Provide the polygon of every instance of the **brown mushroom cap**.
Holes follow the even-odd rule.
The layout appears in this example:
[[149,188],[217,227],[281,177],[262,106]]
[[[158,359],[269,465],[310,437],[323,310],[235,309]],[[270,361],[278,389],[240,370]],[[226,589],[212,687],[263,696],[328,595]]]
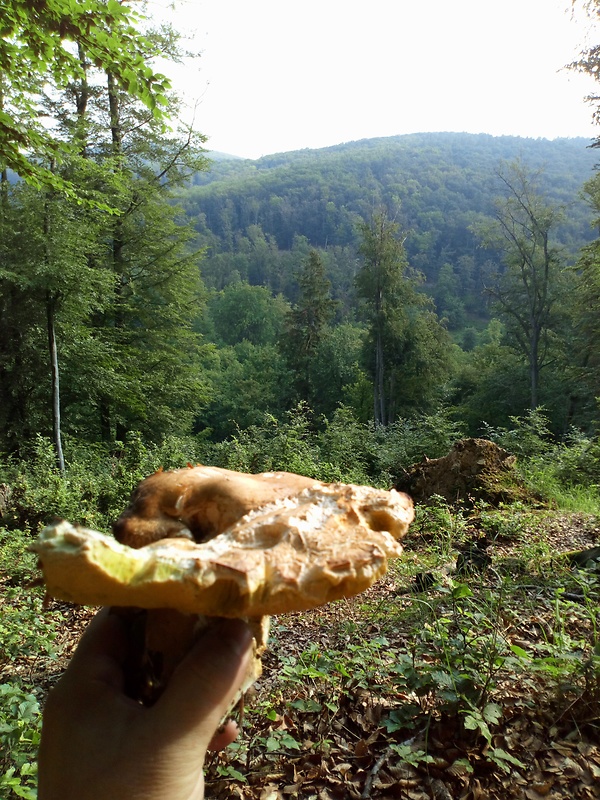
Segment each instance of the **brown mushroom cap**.
[[[403,552],[398,540],[405,534],[414,514],[411,500],[404,494],[345,484],[327,484],[287,473],[242,474],[210,467],[199,467],[155,474],[141,484],[130,507],[115,525],[115,534],[124,544],[109,536],[61,522],[46,528],[32,547],[40,559],[49,596],[82,604],[175,609],[184,613],[234,617],[251,617],[303,610],[363,591],[385,572],[388,560]],[[190,541],[213,536],[207,541]]]
[[161,539],[184,535],[198,542],[205,541],[225,531],[246,514],[276,501],[299,495],[304,489],[322,485],[318,481],[291,473],[275,472],[248,474],[211,466],[190,467],[182,469],[154,473],[139,484],[130,503],[112,527],[118,541],[133,547],[140,547]]

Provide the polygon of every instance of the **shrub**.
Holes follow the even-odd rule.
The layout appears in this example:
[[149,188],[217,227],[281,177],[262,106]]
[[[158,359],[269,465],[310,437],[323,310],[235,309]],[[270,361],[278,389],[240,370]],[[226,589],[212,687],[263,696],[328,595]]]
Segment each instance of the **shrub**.
[[494,428],[484,423],[484,436],[519,458],[528,458],[541,455],[548,452],[552,449],[554,441],[549,426],[549,421],[542,406],[528,411],[524,416],[511,416],[510,420],[514,426],[510,428]]
[[0,797],[16,796],[28,800],[34,800],[37,796],[37,765],[35,761],[41,735],[41,712],[39,702],[35,694],[26,691],[14,683],[0,684]]
[[319,453],[310,419],[310,411],[303,403],[286,414],[287,419],[282,422],[266,412],[263,423],[240,430],[229,439],[209,447],[207,452],[210,463],[219,466],[244,472],[287,471],[311,477],[318,477],[319,467]]
[[145,444],[138,433],[132,431],[123,444],[83,443],[67,438],[65,442],[66,471],[62,475],[56,468],[53,446],[50,440],[39,436],[32,442],[26,457],[17,463],[10,458],[0,464],[0,481],[11,488],[0,521],[9,529],[29,530],[34,533],[54,519],[61,518],[90,527],[107,529],[126,505],[135,486],[144,478],[161,467],[167,469],[185,466],[189,462],[196,462],[203,451],[201,439],[168,437],[159,444]]
[[379,466],[380,472],[390,474],[390,483],[395,483],[403,470],[426,457],[434,459],[447,455],[456,441],[464,437],[464,427],[453,419],[451,411],[446,408],[442,408],[430,415],[420,415],[407,419],[402,419],[379,431],[378,448]]

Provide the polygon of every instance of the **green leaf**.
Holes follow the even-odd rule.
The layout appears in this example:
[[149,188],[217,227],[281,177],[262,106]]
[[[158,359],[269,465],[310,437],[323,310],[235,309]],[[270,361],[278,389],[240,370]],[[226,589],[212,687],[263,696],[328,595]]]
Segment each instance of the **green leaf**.
[[487,722],[493,724],[497,724],[502,716],[502,709],[498,704],[494,703],[489,703],[482,709],[482,715]]
[[475,716],[471,714],[467,714],[464,719],[464,727],[470,730],[478,730],[485,739],[489,742],[491,742],[492,736],[487,724],[481,716]]
[[281,742],[282,746],[288,749],[296,750],[300,750],[300,744],[292,735],[288,733],[284,733],[281,737]]
[[309,698],[307,699],[298,699],[291,702],[290,706],[302,712],[311,713],[319,712],[322,708],[322,705],[313,699]]
[[528,659],[529,657],[528,653],[522,648],[516,645],[512,644],[510,646],[511,651],[521,659]]
[[451,595],[454,599],[460,599],[473,596],[473,593],[467,584],[458,583],[453,585]]
[[492,760],[497,761],[507,762],[512,764],[521,768],[525,768],[525,764],[517,758],[513,756],[502,748],[493,748],[488,751],[488,757],[492,758]]

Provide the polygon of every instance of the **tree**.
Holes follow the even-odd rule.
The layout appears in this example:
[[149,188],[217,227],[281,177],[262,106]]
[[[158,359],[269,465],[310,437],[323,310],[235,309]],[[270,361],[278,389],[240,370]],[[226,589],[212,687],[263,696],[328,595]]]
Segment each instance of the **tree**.
[[[579,58],[567,65],[569,69],[589,75],[595,80],[599,81],[599,73],[598,69],[600,62],[600,45],[591,45],[582,50]],[[579,6],[589,18],[597,20],[600,15],[600,0],[571,0],[571,5],[574,13]],[[585,99],[594,107],[592,114],[595,123],[600,123],[600,95],[597,93],[592,93]],[[597,137],[593,146],[597,147],[600,146],[600,137]]]
[[[96,383],[95,403],[98,410],[102,439],[122,439],[128,430],[137,429],[154,438],[168,431],[181,433],[191,426],[197,408],[207,393],[200,375],[200,338],[193,326],[199,312],[203,290],[198,266],[203,250],[193,246],[195,235],[190,222],[186,223],[174,201],[174,192],[195,171],[207,166],[202,147],[205,137],[187,129],[168,136],[137,100],[119,89],[110,71],[106,76],[106,93],[100,97],[95,119],[97,158],[114,186],[113,203],[120,213],[107,221],[108,261],[115,278],[112,302],[94,322],[99,340],[103,342],[109,357],[103,386]],[[170,28],[161,30],[161,41],[168,40],[167,52],[176,52],[176,41]],[[172,97],[169,112],[175,117],[178,102]],[[157,49],[151,39],[152,54]]]
[[98,68],[109,70],[121,87],[148,107],[158,120],[162,119],[167,101],[164,94],[169,85],[165,77],[151,68],[148,62],[149,40],[139,31],[145,17],[132,9],[129,3],[110,0],[80,0],[76,4],[65,0],[1,0],[0,12],[0,168],[9,168],[37,187],[44,185],[66,192],[72,197],[85,197],[85,190],[49,168],[48,162],[71,152],[72,143],[66,141],[50,127],[43,125],[39,113],[41,100],[44,94],[60,90],[83,75],[81,49],[87,59]]
[[364,263],[356,278],[358,293],[366,301],[370,314],[371,336],[374,347],[374,379],[373,410],[375,422],[384,425],[389,421],[389,394],[386,390],[387,357],[389,349],[384,346],[390,339],[391,328],[394,324],[395,311],[401,311],[402,286],[404,274],[408,266],[403,241],[397,238],[399,226],[389,220],[385,212],[381,211],[373,216],[370,223],[363,223],[358,226],[363,239],[359,248]]
[[220,346],[229,345],[233,346],[245,340],[256,346],[275,344],[281,335],[289,306],[281,295],[274,296],[265,286],[254,286],[242,281],[229,284],[219,292],[213,292],[208,300],[206,311],[202,320],[201,329],[211,341]]
[[[84,43],[78,42],[79,73],[59,93],[57,89],[43,106],[54,119],[54,134],[69,145],[55,174],[78,189],[101,193],[118,213],[109,215],[51,187],[37,194],[20,183],[13,192],[3,191],[2,223],[6,231],[22,231],[20,220],[29,222],[23,242],[15,241],[9,267],[0,277],[24,309],[32,298],[37,312],[24,325],[40,325],[38,311],[45,309],[44,319],[53,360],[55,427],[63,404],[67,429],[91,439],[123,437],[132,427],[150,437],[189,430],[206,391],[200,372],[200,339],[192,327],[200,308],[203,289],[198,270],[199,251],[191,242],[196,236],[173,202],[173,190],[206,163],[200,145],[204,138],[188,130],[166,135],[162,124],[138,99],[120,87],[110,62],[108,71],[97,70]],[[137,52],[150,60],[159,52],[176,56],[176,40],[168,28],[136,41]],[[32,434],[46,416],[42,410],[36,419],[31,415],[26,426]],[[27,218],[17,198],[29,196]],[[59,357],[62,376],[62,399],[58,389]],[[28,261],[19,256],[19,246],[31,254]],[[55,437],[57,455],[60,461],[60,437]]]
[[369,223],[363,223],[358,227],[363,238],[359,250],[363,258],[363,265],[357,274],[356,283],[359,295],[365,302],[369,328],[369,367],[373,380],[373,413],[376,424],[386,425],[394,421],[400,413],[426,409],[440,392],[452,368],[451,343],[447,332],[435,314],[431,300],[417,289],[420,276],[410,269],[405,253],[403,240],[398,238],[399,226],[390,220],[384,210],[374,214]]
[[448,320],[448,327],[452,330],[461,330],[465,325],[466,318],[465,305],[461,295],[460,279],[452,265],[446,262],[441,267],[433,292],[438,313]]
[[540,372],[548,363],[552,334],[557,322],[557,300],[565,290],[562,274],[562,262],[559,249],[551,243],[551,234],[562,218],[562,212],[543,198],[536,184],[539,173],[533,174],[518,160],[500,168],[498,175],[506,194],[496,202],[496,217],[491,223],[477,226],[484,245],[497,249],[502,255],[503,268],[495,273],[487,289],[507,326],[507,332],[528,364],[531,408],[535,410],[539,401]]
[[[599,376],[600,356],[600,239],[597,239],[582,249],[574,275],[575,282],[573,316],[575,335],[574,347],[571,355],[575,373],[572,383],[572,396],[574,401],[589,418],[595,411],[594,398],[600,397],[600,380]],[[600,215],[600,175],[597,175],[586,184],[586,191],[593,209]]]
[[[331,419],[341,403],[353,406],[358,419],[362,404],[353,402],[360,396],[359,386],[369,381],[364,373],[363,362],[365,327],[350,323],[342,323],[328,329],[317,347],[311,370],[311,380],[315,388],[315,392],[312,403],[314,411]],[[371,410],[372,404],[367,398],[365,420],[372,419]]]
[[213,439],[220,440],[233,435],[241,429],[260,424],[267,413],[281,419],[290,402],[289,391],[292,377],[278,348],[273,344],[255,345],[246,340],[232,346],[227,346],[207,354],[204,365],[211,385],[211,396],[198,413],[196,424],[198,430],[209,429]]
[[[588,421],[595,413],[595,403],[600,395],[600,381],[598,377],[600,338],[600,316],[598,312],[600,307],[600,239],[597,239],[582,249],[580,257],[577,263],[574,311],[575,334],[575,373],[573,384],[577,388],[572,394],[573,400],[582,407]],[[579,59],[568,66],[572,69],[589,75],[599,81],[600,45],[593,45],[582,51]],[[596,174],[585,186],[585,192],[590,204],[596,215],[600,214],[600,175]],[[600,14],[600,0],[572,0],[573,7],[581,5],[589,16],[597,19]],[[596,93],[591,94],[587,99],[593,106],[593,118],[596,123],[600,122],[600,94]],[[596,137],[593,147],[600,148],[600,137]]]
[[24,183],[11,187],[0,222],[2,245],[0,276],[0,294],[9,301],[0,306],[0,326],[6,335],[6,361],[0,365],[0,382],[3,386],[3,402],[7,403],[2,421],[6,444],[12,450],[35,432],[52,428],[58,467],[64,469],[61,439],[61,397],[59,389],[59,337],[69,337],[80,343],[86,338],[81,326],[86,318],[98,308],[112,281],[112,275],[100,269],[89,270],[89,258],[101,248],[98,239],[98,216],[91,211],[79,208],[51,189],[39,192]]
[[[519,355],[507,342],[504,324],[498,319],[493,319],[484,331],[479,334],[477,345],[469,352],[462,355],[461,362],[453,382],[452,402],[459,418],[464,422],[468,435],[480,436],[486,432],[486,426],[496,427],[509,425],[510,417],[527,411],[529,395],[529,390],[526,371]],[[510,386],[510,392],[506,391],[506,386]]]
[[287,315],[285,335],[283,339],[283,349],[290,367],[294,371],[296,388],[298,399],[303,400],[313,407],[318,393],[312,370],[318,350],[325,336],[329,324],[334,316],[336,304],[331,297],[331,284],[327,277],[322,259],[317,250],[311,250],[306,260],[298,273],[299,298],[293,309]]

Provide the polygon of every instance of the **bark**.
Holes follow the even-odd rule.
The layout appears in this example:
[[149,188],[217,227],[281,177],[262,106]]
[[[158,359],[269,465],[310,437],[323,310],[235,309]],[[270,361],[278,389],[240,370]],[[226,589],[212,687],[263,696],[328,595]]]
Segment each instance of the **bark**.
[[[117,328],[123,325],[119,308],[119,301],[122,294],[123,268],[122,270],[124,244],[123,233],[123,225],[121,217],[116,217],[113,226],[111,246],[111,256],[114,272],[121,277],[115,286],[115,304],[113,317],[109,320],[109,324]],[[122,142],[123,136],[120,117],[120,107],[117,83],[110,71],[107,75],[107,89],[109,106],[111,139],[115,158],[115,170],[121,170],[122,148]],[[114,432],[116,439],[124,441],[126,434],[124,427],[114,422],[114,404],[109,396],[105,396],[99,400],[99,417],[102,441],[110,441]]]
[[[8,173],[6,165],[2,163],[1,167],[0,178],[0,211],[5,212],[7,208],[8,198]],[[0,71],[0,111],[4,110],[4,76]]]
[[62,475],[65,471],[65,464],[62,446],[61,427],[61,414],[60,391],[59,369],[55,325],[55,312],[56,300],[48,292],[46,300],[47,320],[48,342],[51,366],[52,388],[52,403],[53,437],[57,466]]
[[[61,426],[61,410],[60,389],[58,355],[56,339],[55,318],[57,305],[60,299],[59,295],[48,290],[46,294],[47,329],[51,374],[51,398],[53,433],[53,441],[57,466],[62,475],[65,471],[65,465],[62,447]],[[45,201],[43,227],[45,242],[45,259],[50,262],[51,257],[49,246],[51,231],[51,224],[50,213],[51,197],[47,195]],[[52,172],[55,168],[55,164],[53,161],[50,167]]]
[[374,388],[374,416],[376,424],[386,425],[385,389],[384,378],[384,359],[382,337],[381,331],[378,331],[376,345],[375,383]]
[[87,68],[88,66],[85,51],[80,43],[78,46],[78,54],[80,63],[82,70],[82,78],[79,84],[74,91],[75,97],[76,111],[81,139],[80,155],[86,159],[88,155],[88,146],[87,135],[85,129],[85,123],[88,103],[90,95],[90,90],[87,77]]

